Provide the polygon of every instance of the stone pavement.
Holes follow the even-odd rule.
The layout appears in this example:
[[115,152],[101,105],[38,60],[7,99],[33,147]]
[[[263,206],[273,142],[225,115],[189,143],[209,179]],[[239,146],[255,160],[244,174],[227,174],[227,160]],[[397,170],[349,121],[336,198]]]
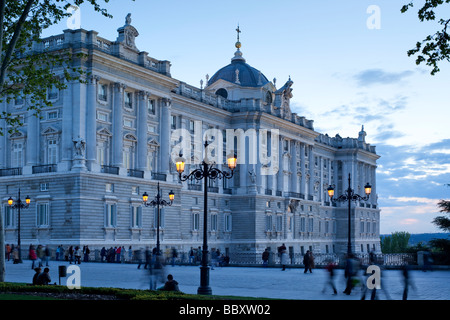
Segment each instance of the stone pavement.
[[[350,296],[342,293],[345,287],[344,272],[341,268],[336,270],[335,283],[339,293],[333,296],[331,287],[327,287],[323,293],[328,277],[327,272],[323,269],[314,269],[312,273],[304,274],[303,269],[294,268],[283,271],[279,268],[247,267],[217,267],[210,271],[210,285],[214,295],[244,296],[260,298],[288,299],[297,300],[358,300],[362,297],[360,288],[355,288]],[[127,264],[88,262],[79,265],[81,273],[81,286],[92,287],[109,287],[143,289],[150,289],[150,276],[148,271],[142,268],[137,270],[137,264]],[[450,300],[450,270],[436,270],[424,272],[420,270],[411,270],[410,275],[414,288],[409,290],[408,300]],[[166,266],[164,271],[166,275],[171,273],[178,282],[181,291],[196,295],[200,280],[200,271],[199,266]],[[403,291],[403,277],[400,270],[381,270],[381,284],[384,290],[377,291],[377,298],[381,300],[401,300]],[[13,264],[11,260],[6,262],[5,282],[15,282],[30,283],[35,272],[31,268],[31,261],[26,260],[21,264]],[[49,261],[51,281],[65,285],[68,278],[58,278],[58,266],[62,265],[69,266],[68,262],[58,261]],[[371,299],[368,292],[366,299]]]

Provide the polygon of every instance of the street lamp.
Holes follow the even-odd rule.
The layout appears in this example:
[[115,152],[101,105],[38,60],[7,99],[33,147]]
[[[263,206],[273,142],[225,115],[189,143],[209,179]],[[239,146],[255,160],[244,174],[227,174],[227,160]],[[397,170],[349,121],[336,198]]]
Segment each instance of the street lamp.
[[18,198],[17,203],[14,203],[14,201],[11,196],[8,200],[8,205],[13,209],[18,209],[18,247],[19,259],[19,263],[22,263],[21,254],[21,239],[20,235],[21,227],[21,209],[25,209],[29,207],[31,200],[29,196],[26,197],[25,202],[25,203],[21,200],[20,196],[21,194],[20,189],[19,187],[18,194]]
[[148,202],[148,194],[145,192],[143,195],[143,204],[147,207],[151,206],[152,207],[157,207],[157,241],[156,245],[157,249],[157,254],[159,257],[160,253],[160,242],[159,237],[160,215],[160,206],[170,206],[173,204],[174,196],[174,192],[171,190],[169,193],[169,197],[170,201],[168,202],[165,200],[161,199],[159,182],[158,181],[157,190],[157,194],[154,200]]
[[334,199],[334,187],[330,185],[327,190],[330,200],[334,203],[339,202],[343,202],[348,201],[348,247],[347,252],[349,256],[352,252],[351,247],[351,201],[359,201],[357,200],[367,201],[371,193],[371,186],[368,182],[364,187],[366,196],[362,196],[354,193],[354,192],[351,188],[351,178],[349,173],[348,180],[348,188],[344,194],[339,196],[338,198]]
[[[207,223],[208,183],[208,178],[213,180],[222,178],[231,179],[237,164],[237,159],[235,154],[231,154],[227,156],[227,163],[228,167],[231,171],[230,172],[222,171],[214,167],[215,163],[210,164],[206,161],[206,155],[202,162],[200,168],[196,169],[187,175],[183,174],[185,167],[185,160],[181,152],[179,157],[175,159],[177,172],[178,172],[180,181],[185,181],[192,177],[198,180],[204,179],[204,203],[203,238],[202,261],[200,269],[201,272],[200,277],[200,285],[197,292],[204,295],[211,295],[212,291],[209,285],[209,269],[207,259],[208,252],[207,239]],[[206,140],[204,144],[206,154],[206,150],[209,144]]]

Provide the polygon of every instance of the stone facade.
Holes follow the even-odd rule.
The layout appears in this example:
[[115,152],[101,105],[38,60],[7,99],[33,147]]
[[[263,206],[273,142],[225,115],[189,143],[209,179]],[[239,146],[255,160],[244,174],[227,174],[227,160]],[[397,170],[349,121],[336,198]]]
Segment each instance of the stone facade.
[[[192,170],[203,157],[203,133],[214,136],[216,155],[237,150],[239,163],[232,179],[210,181],[208,188],[208,248],[218,248],[224,253],[261,252],[268,247],[273,251],[283,243],[294,253],[302,253],[310,249],[318,253],[345,253],[347,246],[347,204],[332,205],[327,194],[328,185],[335,185],[337,196],[346,191],[348,174],[352,177],[352,189],[363,196],[365,183],[370,182],[373,188],[370,200],[352,204],[352,239],[354,252],[380,251],[379,240],[380,210],[377,205],[376,186],[376,162],[379,157],[372,146],[366,143],[363,128],[357,138],[330,137],[314,131],[313,122],[290,111],[293,82],[291,78],[279,89],[260,72],[246,63],[239,46],[230,64],[219,71],[198,88],[171,77],[169,61],[156,60],[137,48],[133,40],[139,34],[128,18],[115,41],[103,40],[96,31],[69,30],[35,45],[35,50],[52,50],[69,49],[74,53],[84,53],[87,57],[73,62],[88,72],[87,83],[67,82],[68,89],[60,92],[49,91],[54,105],[42,112],[42,120],[30,115],[24,102],[1,103],[0,110],[24,116],[25,124],[17,133],[0,137],[0,194],[7,243],[17,243],[18,213],[8,207],[7,198],[16,198],[20,187],[22,196],[29,195],[33,201],[30,207],[21,212],[21,236],[23,244],[72,245],[88,245],[92,248],[122,246],[135,248],[155,245],[156,237],[155,209],[141,205],[144,191],[153,199],[159,182],[165,200],[172,189],[175,194],[174,204],[161,210],[160,238],[162,249],[174,247],[183,252],[201,246],[203,235],[203,181],[180,182],[172,159],[181,149],[191,162],[186,171]],[[179,132],[188,134],[190,138],[180,144]],[[220,162],[217,167],[227,169]]]

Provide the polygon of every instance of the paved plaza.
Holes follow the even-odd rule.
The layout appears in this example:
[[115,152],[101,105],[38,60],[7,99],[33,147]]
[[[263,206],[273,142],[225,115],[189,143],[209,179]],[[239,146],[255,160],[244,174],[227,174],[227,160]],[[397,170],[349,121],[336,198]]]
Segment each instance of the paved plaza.
[[[344,272],[341,268],[336,270],[335,283],[339,294],[334,295],[330,286],[326,286],[329,274],[323,269],[314,269],[312,273],[304,274],[303,269],[297,268],[287,269],[283,271],[279,268],[247,267],[217,267],[210,271],[210,285],[214,295],[243,296],[261,298],[304,300],[360,300],[362,291],[357,287],[349,296],[342,293],[345,287]],[[148,270],[138,269],[136,264],[101,263],[93,262],[83,263],[79,265],[81,273],[80,283],[82,287],[108,287],[142,289],[150,289],[150,275]],[[413,286],[409,291],[408,300],[450,300],[450,270],[436,270],[424,272],[420,270],[411,270],[410,275]],[[179,283],[180,290],[185,293],[196,294],[200,279],[200,271],[199,266],[166,266],[164,270],[165,274],[172,274]],[[383,290],[377,291],[377,298],[381,300],[401,300],[404,287],[402,272],[398,270],[382,270],[381,284]],[[31,283],[34,272],[31,268],[31,261],[26,260],[21,264],[13,264],[11,260],[6,262],[6,282],[14,282]],[[51,281],[65,285],[68,278],[58,278],[58,266],[62,265],[69,266],[68,262],[56,261],[49,261]],[[371,299],[369,291],[365,299]]]

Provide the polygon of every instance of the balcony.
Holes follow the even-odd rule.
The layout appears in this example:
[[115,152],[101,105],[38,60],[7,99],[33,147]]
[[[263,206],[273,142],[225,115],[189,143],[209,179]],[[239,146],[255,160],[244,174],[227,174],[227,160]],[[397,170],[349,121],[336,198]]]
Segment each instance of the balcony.
[[22,175],[22,168],[9,168],[5,169],[0,169],[0,176],[13,176]]
[[32,172],[33,174],[48,173],[57,172],[57,165],[55,164],[48,164],[46,165],[33,166],[32,168]]
[[285,192],[285,197],[295,198],[300,199],[305,199],[305,195],[301,193],[293,192]]
[[119,175],[119,167],[116,167],[107,165],[103,165],[102,168],[102,173],[112,174],[117,175]]
[[201,191],[202,191],[202,185],[200,184],[188,184],[188,190]]
[[152,180],[165,181],[166,181],[166,174],[159,173],[155,172],[151,172],[153,173],[151,174]]
[[208,186],[207,188],[208,192],[217,193],[219,193],[219,187],[212,186]]
[[265,189],[265,195],[272,195],[273,194],[271,189]]
[[128,176],[138,178],[144,178],[144,171],[132,169],[129,169],[128,172]]

